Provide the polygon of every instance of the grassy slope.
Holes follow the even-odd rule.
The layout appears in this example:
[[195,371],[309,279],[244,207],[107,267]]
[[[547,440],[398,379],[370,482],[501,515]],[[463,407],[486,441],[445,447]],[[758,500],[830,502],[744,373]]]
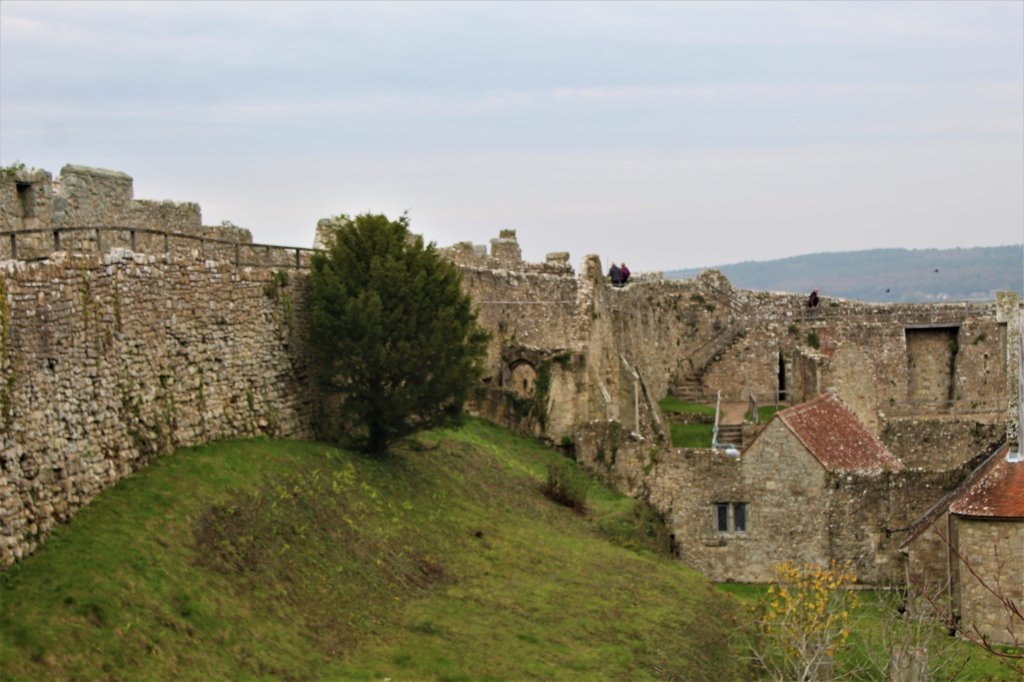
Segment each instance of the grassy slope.
[[463,429],[425,435],[421,447],[401,450],[387,462],[374,461],[320,444],[278,441],[223,442],[166,457],[97,498],[32,557],[0,574],[0,677],[14,679],[183,679],[266,678],[402,679],[649,678],[661,671],[679,679],[733,679],[742,676],[724,642],[734,606],[698,575],[650,550],[624,547],[636,541],[631,529],[651,527],[634,502],[594,486],[587,518],[551,503],[538,491],[548,463],[560,456],[536,443],[475,421]]

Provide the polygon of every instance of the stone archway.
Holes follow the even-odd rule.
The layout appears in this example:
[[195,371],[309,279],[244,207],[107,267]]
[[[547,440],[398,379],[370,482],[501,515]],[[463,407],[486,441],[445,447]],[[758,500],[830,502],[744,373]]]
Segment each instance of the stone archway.
[[536,390],[537,373],[536,369],[529,361],[523,360],[519,360],[510,364],[508,380],[505,385],[516,397],[524,399],[532,398]]

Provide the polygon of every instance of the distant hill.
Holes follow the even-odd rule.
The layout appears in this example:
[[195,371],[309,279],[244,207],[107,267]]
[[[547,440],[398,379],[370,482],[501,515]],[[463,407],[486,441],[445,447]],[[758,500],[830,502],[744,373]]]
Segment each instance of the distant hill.
[[[1019,244],[1007,246],[946,249],[881,249],[847,252],[819,253],[761,262],[748,261],[734,264],[711,266],[721,271],[735,286],[748,289],[805,293],[819,287],[822,295],[876,302],[915,302],[977,300],[993,299],[997,290],[1012,290],[1024,294],[1024,248]],[[706,268],[665,271],[665,278],[678,279],[693,277]]]

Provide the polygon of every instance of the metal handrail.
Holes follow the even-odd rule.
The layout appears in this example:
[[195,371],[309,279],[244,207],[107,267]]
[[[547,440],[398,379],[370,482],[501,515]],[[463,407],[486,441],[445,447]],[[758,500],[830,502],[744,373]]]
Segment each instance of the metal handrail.
[[200,252],[205,251],[204,246],[208,244],[234,247],[235,266],[263,265],[266,261],[258,263],[241,263],[241,249],[263,249],[268,257],[272,250],[282,252],[294,252],[295,256],[294,262],[287,265],[301,270],[306,267],[302,262],[302,255],[316,253],[320,250],[301,247],[290,247],[229,240],[158,229],[129,226],[69,226],[0,231],[0,240],[7,236],[10,240],[11,258],[18,259],[17,239],[19,235],[53,234],[54,251],[62,251],[61,234],[88,232],[95,233],[96,246],[95,251],[102,251],[102,241],[101,234],[105,232],[129,232],[130,249],[135,251],[137,247],[137,234],[160,235],[164,236],[164,253],[170,253],[171,238],[188,242],[199,242]]

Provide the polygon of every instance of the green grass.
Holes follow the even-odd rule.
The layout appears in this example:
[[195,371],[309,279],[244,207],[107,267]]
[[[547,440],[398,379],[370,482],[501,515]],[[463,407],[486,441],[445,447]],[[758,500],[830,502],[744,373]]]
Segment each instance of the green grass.
[[[837,674],[847,674],[849,678],[860,680],[880,680],[885,678],[884,671],[887,660],[887,642],[893,642],[903,638],[928,648],[935,679],[990,680],[1019,680],[1020,676],[991,654],[971,643],[951,637],[940,624],[921,620],[907,624],[898,612],[899,596],[887,591],[863,590],[858,592],[860,606],[851,614],[850,625],[851,633],[848,645],[837,657]],[[722,583],[715,585],[717,589],[734,597],[742,608],[751,609],[766,593],[767,585]]]
[[682,448],[711,448],[713,437],[713,424],[688,424],[670,423],[670,431],[672,446]]
[[[713,437],[713,423],[703,423],[685,424],[672,422],[669,424],[671,443],[673,447],[688,448],[710,448]],[[659,405],[664,413],[670,413],[699,414],[708,416],[713,420],[716,411],[713,406],[683,401],[673,396],[668,396],[659,401]]]
[[418,680],[539,679],[655,679],[660,675],[684,679],[735,679],[743,674],[725,642],[736,608],[700,576],[659,551],[669,544],[664,528],[652,510],[591,481],[584,515],[551,501],[541,492],[549,465],[562,456],[539,443],[472,420],[463,429],[430,432],[384,460],[370,459],[323,444],[266,440],[221,442],[168,455],[100,495],[70,523],[58,529],[36,554],[0,573],[0,677],[7,679],[414,679]]
[[[763,424],[768,422],[776,412],[786,408],[785,406],[763,405],[757,408],[759,423]],[[749,410],[744,414],[744,419],[749,422],[753,421],[751,412]]]
[[659,401],[659,405],[663,412],[694,413],[706,414],[714,417],[715,411],[715,407],[710,405],[688,402],[672,396],[668,396]]

